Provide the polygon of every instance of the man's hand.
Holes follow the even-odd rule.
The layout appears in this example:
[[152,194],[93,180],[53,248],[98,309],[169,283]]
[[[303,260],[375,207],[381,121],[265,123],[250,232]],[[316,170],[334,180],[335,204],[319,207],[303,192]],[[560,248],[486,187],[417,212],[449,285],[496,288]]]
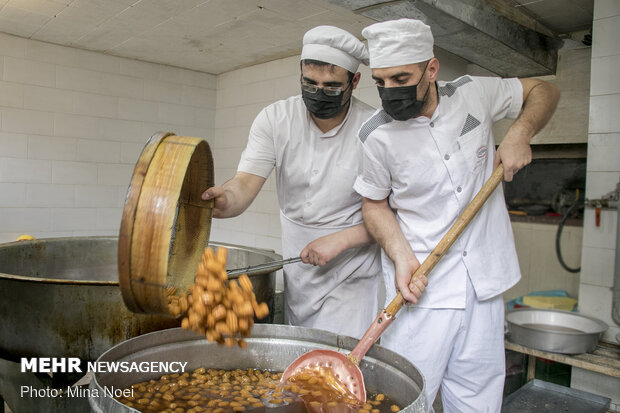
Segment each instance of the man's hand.
[[518,171],[530,163],[532,159],[532,152],[529,143],[530,136],[526,133],[519,131],[519,128],[511,128],[508,132],[497,150],[494,162],[494,170],[501,162],[504,167],[504,180],[509,183]]
[[303,262],[315,265],[322,266],[326,264],[335,257],[345,250],[352,248],[360,247],[374,243],[374,239],[371,237],[363,223],[352,226],[317,239],[311,242],[301,251],[300,256]]
[[267,179],[250,173],[238,172],[233,178],[221,186],[214,186],[205,190],[201,196],[203,200],[214,200],[213,217],[218,218],[224,218],[235,217],[244,212],[257,196],[264,183]]
[[395,268],[395,280],[396,288],[407,302],[416,304],[423,293],[428,283],[428,279],[423,275],[417,276],[412,278],[412,276],[420,265],[420,264],[416,257],[412,256],[411,258],[404,260],[399,260],[394,262]]
[[320,266],[323,266],[336,256],[342,251],[344,250],[341,232],[337,232],[319,238],[311,242],[301,251],[300,256],[303,262],[309,264]]
[[201,196],[203,200],[214,200],[213,217],[218,218],[224,217],[223,213],[228,207],[228,198],[226,192],[224,188],[219,186],[215,186],[209,188],[203,192],[202,196]]
[[500,162],[504,165],[504,181],[512,181],[514,175],[522,168],[530,163],[532,158],[531,149],[529,144],[532,137],[542,129],[551,117],[557,105],[559,94],[557,87],[550,83],[535,79],[520,79],[523,90],[523,102],[521,114],[511,126],[496,153],[494,167],[498,166]]

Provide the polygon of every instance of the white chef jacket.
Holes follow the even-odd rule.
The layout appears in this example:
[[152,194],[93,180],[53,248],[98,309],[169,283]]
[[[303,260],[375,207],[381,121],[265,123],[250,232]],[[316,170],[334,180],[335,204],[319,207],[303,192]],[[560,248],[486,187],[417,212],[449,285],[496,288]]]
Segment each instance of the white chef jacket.
[[[377,201],[387,198],[401,228],[420,263],[425,259],[473,198],[492,173],[495,148],[492,127],[494,122],[505,117],[517,118],[522,105],[522,86],[518,79],[464,76],[450,83],[437,82],[439,103],[431,118],[420,117],[404,121],[395,121],[382,110],[378,110],[360,129],[359,137],[363,144],[362,170],[355,183],[355,190],[363,196]],[[501,184],[462,234],[430,273],[428,286],[417,306],[429,308],[465,308],[466,282],[469,275],[479,301],[499,295],[515,284],[521,278],[510,221],[505,205]],[[388,301],[396,295],[393,278],[394,268],[390,259],[384,254],[382,258],[386,280],[386,294]]]
[[[248,144],[241,157],[238,170],[267,178],[275,166],[277,192],[281,213],[283,256],[297,256],[308,243],[318,238],[361,223],[361,196],[353,190],[361,158],[357,132],[362,123],[372,115],[374,109],[353,97],[347,114],[342,123],[326,133],[320,130],[310,116],[300,95],[270,104],[260,112],[251,127]],[[287,265],[284,270],[286,313],[291,324],[328,330],[336,333],[359,337],[372,322],[377,313],[377,292],[380,279],[379,247],[375,244],[345,251],[322,268],[303,263]]]
[[374,113],[373,108],[351,96],[351,105],[343,122],[324,134],[315,124],[306,108],[300,94],[274,103],[263,109],[255,119],[250,131],[248,144],[241,157],[238,170],[267,178],[275,165],[276,171],[276,188],[280,209],[286,217],[300,224],[313,226],[346,227],[361,223],[361,197],[352,188],[357,175],[360,157],[354,155],[358,152],[357,132],[362,123]]

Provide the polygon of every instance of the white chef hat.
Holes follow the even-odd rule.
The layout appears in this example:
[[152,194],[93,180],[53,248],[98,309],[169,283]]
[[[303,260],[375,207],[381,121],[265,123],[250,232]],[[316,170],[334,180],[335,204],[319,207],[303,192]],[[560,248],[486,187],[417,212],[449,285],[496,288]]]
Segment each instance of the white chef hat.
[[303,38],[303,46],[300,60],[309,59],[321,61],[342,67],[351,72],[356,73],[360,63],[368,64],[368,51],[365,45],[357,38],[345,30],[332,26],[318,26],[306,32]]
[[433,50],[433,38],[430,27],[419,20],[401,19],[376,23],[363,29],[362,34],[368,41],[368,46],[370,58],[370,68],[382,68],[398,66],[422,62],[426,61],[434,57]]

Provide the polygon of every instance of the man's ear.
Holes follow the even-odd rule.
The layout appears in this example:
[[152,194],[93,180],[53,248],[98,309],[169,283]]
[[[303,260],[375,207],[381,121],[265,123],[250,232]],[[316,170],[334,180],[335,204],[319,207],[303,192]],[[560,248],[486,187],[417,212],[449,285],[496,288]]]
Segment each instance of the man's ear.
[[438,72],[440,66],[439,62],[437,58],[434,57],[429,61],[428,65],[427,70],[430,82],[434,82],[437,80]]
[[355,89],[359,82],[361,77],[361,73],[360,72],[356,72],[353,77],[352,80],[352,89]]

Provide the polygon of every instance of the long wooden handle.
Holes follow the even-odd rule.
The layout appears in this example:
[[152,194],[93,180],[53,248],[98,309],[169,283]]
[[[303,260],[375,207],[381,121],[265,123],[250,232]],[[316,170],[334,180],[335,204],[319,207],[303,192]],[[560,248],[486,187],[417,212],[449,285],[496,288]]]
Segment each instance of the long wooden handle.
[[[429,255],[413,274],[412,279],[417,276],[422,274],[427,276],[441,258],[445,254],[471,221],[498,185],[503,180],[503,165],[500,164],[467,207]],[[405,301],[400,291],[381,314],[380,313],[352,351],[348,357],[357,364],[385,330],[393,321],[397,312],[401,309]]]
[[[412,280],[419,275],[427,276],[464,230],[484,204],[502,180],[504,169],[501,163],[493,173],[474,198],[440,241],[430,254],[412,275]],[[390,315],[394,317],[404,304],[405,301],[400,291],[385,310]]]

